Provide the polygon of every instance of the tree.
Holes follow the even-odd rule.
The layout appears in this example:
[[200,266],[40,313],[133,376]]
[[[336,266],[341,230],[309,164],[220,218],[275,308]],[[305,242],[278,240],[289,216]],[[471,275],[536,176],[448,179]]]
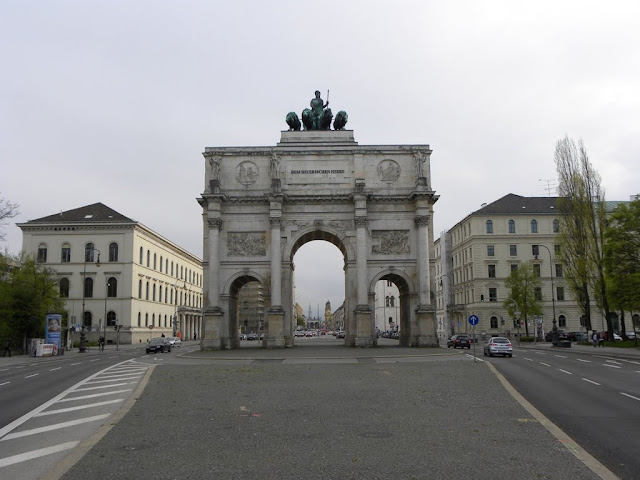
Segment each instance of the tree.
[[0,240],[4,242],[5,236],[4,229],[4,225],[6,225],[5,220],[13,218],[19,214],[18,205],[10,202],[1,197],[0,198]]
[[605,240],[604,249],[604,259],[609,298],[613,307],[621,310],[622,332],[626,332],[624,313],[640,310],[640,198],[628,204],[621,204],[616,207],[609,218],[609,222],[604,235]]
[[566,137],[556,143],[555,160],[559,179],[558,194],[558,208],[560,215],[560,232],[557,238],[560,246],[560,256],[565,267],[567,282],[579,303],[586,318],[587,329],[591,329],[591,297],[594,297],[598,306],[605,313],[609,338],[614,338],[605,276],[603,247],[606,224],[606,207],[604,193],[600,185],[601,179],[590,163],[584,144],[580,140],[577,147],[573,140]]
[[506,288],[510,290],[509,296],[515,303],[508,300],[503,301],[503,306],[508,312],[511,317],[515,317],[516,310],[520,311],[520,315],[524,318],[525,323],[526,335],[529,336],[528,325],[527,321],[529,316],[538,315],[542,315],[542,298],[536,298],[536,290],[541,288],[542,282],[540,278],[535,274],[532,262],[521,263],[517,269],[511,271],[510,275],[506,278],[504,283]]
[[26,340],[30,337],[43,337],[46,313],[64,313],[64,302],[60,299],[58,279],[55,272],[36,262],[32,257],[22,256],[19,260],[2,256],[0,260],[0,330],[3,337],[16,338],[22,338],[23,351],[26,347]]

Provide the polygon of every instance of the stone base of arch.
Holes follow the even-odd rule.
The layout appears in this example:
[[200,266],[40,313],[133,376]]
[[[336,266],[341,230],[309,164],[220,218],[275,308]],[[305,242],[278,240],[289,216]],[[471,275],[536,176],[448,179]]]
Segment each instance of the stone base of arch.
[[203,326],[201,344],[201,350],[218,350],[236,348],[238,347],[231,344],[231,338],[229,337],[228,328],[225,328],[225,322],[223,312],[219,309],[210,309],[212,310],[205,311],[203,317]]
[[377,346],[377,339],[375,333],[373,312],[368,305],[357,305],[354,311],[354,328],[352,334],[347,340],[347,344],[351,346],[358,347],[368,348]]
[[266,335],[263,341],[263,346],[267,348],[284,348],[293,344],[287,345],[285,334],[285,310],[281,307],[276,306],[270,308],[267,312],[267,316]]
[[419,347],[439,347],[436,331],[437,322],[434,307],[430,305],[420,305],[415,312],[415,328],[412,328],[408,336],[403,336],[401,331],[400,342],[400,346]]

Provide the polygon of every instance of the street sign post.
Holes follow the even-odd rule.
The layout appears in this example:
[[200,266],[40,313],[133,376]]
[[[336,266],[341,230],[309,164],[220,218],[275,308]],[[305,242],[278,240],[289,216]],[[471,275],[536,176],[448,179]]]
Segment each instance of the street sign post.
[[474,349],[474,363],[476,360],[476,345],[475,326],[479,323],[479,319],[477,315],[473,314],[472,314],[468,317],[468,321],[472,328],[472,334]]

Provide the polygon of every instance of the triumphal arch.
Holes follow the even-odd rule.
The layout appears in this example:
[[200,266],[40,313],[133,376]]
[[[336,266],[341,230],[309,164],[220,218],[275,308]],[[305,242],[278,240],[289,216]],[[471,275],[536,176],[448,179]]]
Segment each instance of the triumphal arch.
[[206,147],[205,152],[205,187],[199,202],[203,209],[204,241],[204,322],[201,340],[202,350],[239,348],[238,292],[242,286],[251,281],[260,281],[265,305],[264,316],[265,332],[263,346],[267,348],[293,347],[296,321],[294,313],[294,255],[301,246],[312,240],[326,240],[337,246],[344,256],[345,290],[345,345],[357,347],[377,346],[374,318],[375,285],[378,280],[393,280],[400,292],[400,342],[401,346],[424,347],[437,345],[434,297],[433,230],[433,206],[438,197],[431,186],[429,145],[359,145],[355,140],[353,131],[344,129],[348,116],[342,111],[336,115],[333,131],[327,121],[332,114],[317,93],[310,108],[302,112],[304,125],[293,111],[285,117],[290,129],[281,133],[279,144],[261,147]]

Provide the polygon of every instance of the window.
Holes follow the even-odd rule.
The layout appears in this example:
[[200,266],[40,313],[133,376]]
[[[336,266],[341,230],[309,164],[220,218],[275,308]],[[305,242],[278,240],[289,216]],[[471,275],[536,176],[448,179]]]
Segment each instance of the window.
[[510,256],[517,256],[517,245],[511,245],[509,246],[510,252]]
[[497,329],[498,327],[498,320],[496,316],[492,316],[490,320],[490,324],[492,329]]
[[540,301],[542,301],[542,291],[541,287],[536,287],[534,290],[534,296],[535,300]]
[[555,276],[560,278],[563,277],[563,265],[561,264],[555,264]]
[[554,255],[556,256],[560,256],[561,250],[561,249],[560,245],[554,245]]
[[147,250],[147,254],[146,265],[148,267],[150,267],[150,252],[151,251]]
[[71,250],[69,245],[68,244],[64,244],[61,249],[61,263],[69,263],[70,261],[70,254]]
[[156,301],[156,285],[154,284],[152,288],[152,301]]
[[487,245],[487,256],[495,256],[495,250],[494,245]]
[[389,280],[387,280],[387,287],[389,287],[393,286],[393,282]]
[[142,299],[142,280],[139,280],[138,293],[138,298],[141,299]]
[[532,245],[532,255],[534,256],[538,256],[539,254],[539,246],[537,245]]
[[83,315],[83,325],[86,327],[90,327],[92,324],[92,316],[91,312],[87,311],[85,311]]
[[138,327],[141,327],[141,314],[142,313],[138,312],[137,323]]
[[157,254],[154,253],[153,258],[153,269],[156,270],[157,268]]
[[140,247],[139,256],[139,262],[141,266],[143,263],[143,247]]
[[172,260],[171,265],[171,276],[175,275],[174,274],[174,263]]
[[148,300],[149,300],[149,282],[146,282],[145,295],[145,299]]
[[93,296],[93,279],[91,278],[85,278],[84,283],[84,297],[87,298],[92,298]]
[[85,245],[85,262],[94,262],[94,255],[95,251],[93,243],[89,243]]
[[517,271],[518,269],[518,264],[511,264],[511,272]]
[[489,288],[489,301],[492,302],[497,302],[497,289],[495,288]]
[[108,279],[107,286],[107,297],[117,297],[117,280],[115,277],[111,277]]
[[149,325],[149,320],[148,313],[145,313],[145,326],[148,327]]
[[37,258],[37,263],[46,263],[47,261],[47,248],[45,245],[41,245],[38,247]]
[[491,264],[489,265],[488,266],[488,277],[491,278],[496,278],[496,266],[492,264]]
[[160,267],[160,271],[162,274],[163,270],[163,258],[164,257],[160,256],[159,267]]
[[487,220],[486,223],[486,233],[488,234],[493,233],[493,224],[491,220]]
[[513,220],[509,220],[508,226],[508,230],[510,234],[512,234],[516,233],[515,225],[515,221]]
[[69,298],[69,293],[70,283],[68,278],[62,278],[60,281],[59,285],[60,297],[63,298]]
[[109,245],[109,262],[117,262],[118,260],[118,247],[117,243],[114,242]]
[[533,271],[534,275],[536,278],[540,278],[541,276],[541,265],[539,264],[533,264]]
[[[390,306],[393,307],[395,306],[395,298],[396,297],[392,296],[390,298]],[[189,297],[191,298],[191,294]]]
[[559,233],[559,221],[556,219],[554,219],[553,222],[553,233]]
[[558,326],[562,328],[566,328],[566,318],[564,315],[560,315],[558,319]]
[[111,311],[110,310],[107,314],[107,326],[111,327],[115,327],[116,325],[116,316],[115,312]]
[[565,300],[565,296],[564,287],[557,287],[556,292],[556,299],[559,301],[563,301]]
[[531,233],[538,233],[538,229],[537,222],[536,220],[531,220]]

